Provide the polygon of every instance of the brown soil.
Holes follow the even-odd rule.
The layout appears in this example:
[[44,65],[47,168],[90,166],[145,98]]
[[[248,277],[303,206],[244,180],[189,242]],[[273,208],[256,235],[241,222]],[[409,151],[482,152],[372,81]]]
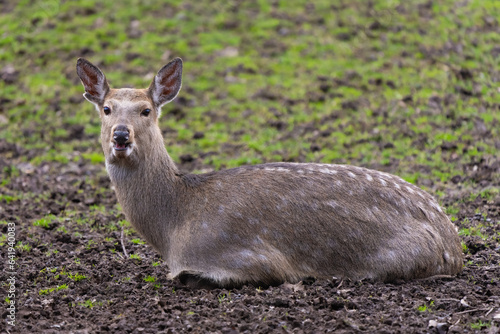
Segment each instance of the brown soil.
[[[148,245],[131,242],[137,236],[129,235],[124,238],[126,248],[130,254],[139,254],[141,259],[124,258],[118,222],[124,218],[116,206],[115,196],[102,166],[79,164],[62,165],[46,163],[38,167],[19,166],[20,172],[6,188],[35,194],[24,199],[1,202],[0,220],[16,222],[17,240],[32,246],[30,250],[17,249],[17,325],[12,332],[131,333],[187,332],[248,333],[288,332],[293,333],[330,332],[428,333],[497,332],[500,314],[499,255],[500,246],[496,238],[500,229],[499,203],[491,203],[479,197],[474,201],[462,203],[460,220],[481,230],[479,235],[461,237],[468,249],[463,272],[454,278],[434,278],[394,284],[385,284],[367,281],[308,281],[295,285],[284,285],[263,290],[248,286],[238,289],[190,290],[178,282],[167,279],[168,268]],[[62,217],[62,212],[71,219],[54,219],[47,227],[33,226],[33,222],[49,214]],[[0,160],[4,173],[8,173],[10,160]],[[44,289],[60,287],[68,287],[44,293]],[[17,147],[11,146],[3,149],[12,153]],[[490,215],[475,214],[478,208]],[[2,272],[1,282],[6,282],[7,274]],[[457,201],[450,194],[444,201]],[[147,281],[149,276],[157,278],[155,282]],[[3,233],[7,233],[7,225],[2,225]],[[5,308],[1,318],[6,319]],[[78,279],[77,273],[86,277]]]

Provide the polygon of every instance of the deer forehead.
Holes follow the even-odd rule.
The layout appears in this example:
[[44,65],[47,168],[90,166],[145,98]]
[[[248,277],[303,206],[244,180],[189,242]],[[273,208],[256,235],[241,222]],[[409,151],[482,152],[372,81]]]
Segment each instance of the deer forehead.
[[114,109],[129,110],[135,110],[143,108],[153,108],[153,104],[151,99],[146,90],[136,89],[123,88],[121,89],[114,89],[107,95],[105,100],[104,105],[111,105]]
[[103,105],[111,107],[114,113],[121,112],[135,112],[140,111],[147,108],[152,108],[152,105],[146,101],[136,101],[136,102],[128,100],[107,99]]

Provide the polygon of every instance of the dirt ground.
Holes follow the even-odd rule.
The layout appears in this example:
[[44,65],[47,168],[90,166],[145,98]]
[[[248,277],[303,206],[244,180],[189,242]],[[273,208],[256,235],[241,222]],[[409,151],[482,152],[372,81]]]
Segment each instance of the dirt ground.
[[[124,218],[116,209],[116,200],[109,181],[101,166],[43,164],[36,168],[24,168],[8,187],[35,193],[48,193],[47,198],[36,203],[26,199],[2,203],[0,220],[13,221],[18,227],[17,239],[33,246],[29,251],[18,251],[18,291],[22,292],[18,297],[17,325],[10,331],[22,333],[37,332],[106,333],[172,333],[177,332],[258,333],[279,332],[301,333],[322,332],[435,333],[498,332],[500,315],[499,256],[500,244],[492,237],[500,231],[498,203],[490,203],[480,198],[463,205],[459,211],[469,219],[470,227],[485,225],[481,236],[461,237],[468,249],[463,272],[455,278],[442,278],[387,284],[365,281],[309,281],[294,285],[287,284],[263,290],[248,286],[239,289],[191,290],[165,277],[169,270],[149,245],[132,243],[133,236],[126,236],[124,244],[129,253],[140,254],[140,259],[125,258],[122,251],[120,229],[110,230],[106,225]],[[71,221],[52,221],[45,227],[35,226],[27,228],[35,218],[47,213],[57,216],[62,210],[75,213]],[[2,144],[1,151],[22,154],[16,147]],[[67,288],[43,293],[44,288],[66,284]],[[475,214],[478,208],[491,208],[488,215]],[[103,212],[88,213],[91,206],[104,207]],[[90,226],[78,223],[80,218],[91,222]],[[10,162],[2,159],[0,163],[4,168]],[[2,273],[2,281],[6,281],[6,274]],[[72,232],[66,234],[61,226]],[[5,224],[2,233],[8,232]],[[146,278],[155,277],[155,282]]]

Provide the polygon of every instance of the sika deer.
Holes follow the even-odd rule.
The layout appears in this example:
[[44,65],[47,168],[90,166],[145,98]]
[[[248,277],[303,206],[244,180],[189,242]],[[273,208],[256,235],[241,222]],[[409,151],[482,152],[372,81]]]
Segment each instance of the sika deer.
[[85,88],[84,97],[98,108],[102,124],[101,139],[108,173],[126,217],[147,242],[159,252],[167,263],[173,277],[178,277],[192,286],[239,286],[245,284],[275,285],[284,282],[296,282],[307,277],[329,278],[333,276],[354,279],[368,278],[385,281],[420,278],[436,275],[454,275],[461,271],[463,259],[456,229],[434,199],[426,192],[396,176],[355,166],[308,163],[273,163],[242,167],[197,175],[180,173],[165,148],[158,122],[162,106],[175,98],[181,88],[182,62],[178,57],[160,69],[148,89],[110,89],[103,73],[84,58],[77,61],[77,72]]

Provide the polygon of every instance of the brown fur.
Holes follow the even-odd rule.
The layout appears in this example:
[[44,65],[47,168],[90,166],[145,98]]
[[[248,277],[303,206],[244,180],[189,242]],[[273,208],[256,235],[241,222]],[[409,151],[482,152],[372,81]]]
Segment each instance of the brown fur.
[[[173,99],[180,89],[182,62],[178,58],[162,68],[148,89],[110,89],[101,70],[81,58],[76,65],[88,98],[99,109],[102,122],[101,138],[108,171],[119,201],[127,218],[137,230],[165,259],[174,277],[178,276],[188,284],[204,287],[223,286],[238,286],[246,283],[268,285],[298,281],[307,277],[338,277],[355,279],[368,278],[385,281],[420,278],[436,275],[454,275],[461,271],[463,259],[460,242],[455,228],[436,202],[429,194],[395,176],[354,166],[340,165],[276,163],[237,168],[199,175],[181,175],[165,149],[157,120],[161,106]],[[124,125],[130,130],[131,154],[113,151],[113,131],[117,125]],[[152,109],[149,116],[140,115],[143,109]],[[110,115],[104,115],[103,106],[111,107]]]

